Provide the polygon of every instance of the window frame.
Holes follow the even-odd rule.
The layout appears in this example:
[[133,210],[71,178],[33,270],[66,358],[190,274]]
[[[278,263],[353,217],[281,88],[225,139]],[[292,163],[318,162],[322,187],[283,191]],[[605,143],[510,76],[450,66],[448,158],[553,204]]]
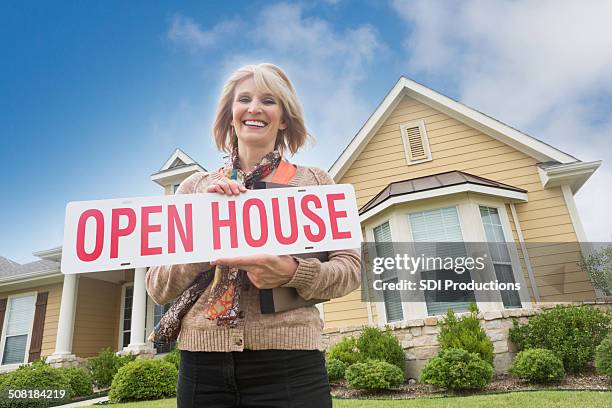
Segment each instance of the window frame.
[[[512,272],[515,282],[521,284],[521,290],[518,291],[521,304],[520,308],[530,308],[532,305],[524,276],[517,248],[519,244],[514,238],[508,215],[506,208],[506,202],[501,202],[498,200],[487,199],[483,197],[480,197],[474,201],[475,206],[475,210],[478,214],[480,221],[478,225],[483,238],[483,242],[488,242],[485,229],[484,224],[480,215],[480,206],[488,207],[497,209],[500,218],[503,235],[506,243],[513,243],[509,250],[511,262]],[[507,309],[501,300],[499,303],[500,310],[509,310],[517,308]]]
[[[397,321],[389,322],[386,317],[387,315],[386,308],[384,300],[381,302],[378,301],[374,302],[376,304],[377,312],[379,323],[383,324],[392,323],[396,323],[401,322],[406,320],[407,313],[406,306],[406,302],[401,301],[402,319]],[[374,229],[379,226],[387,222],[389,223],[390,232],[392,241],[396,241],[396,236],[397,232],[394,232],[393,221],[392,223],[391,218],[382,218],[371,227],[366,229],[366,235],[368,242],[375,243],[374,233]],[[397,276],[398,280],[400,279],[399,273]]]
[[[479,210],[480,205],[497,208],[500,214],[505,238],[507,242],[518,244],[514,239],[505,207],[507,200],[501,197],[490,197],[470,192],[466,192],[416,201],[398,203],[367,219],[363,225],[368,242],[374,242],[373,228],[387,221],[389,222],[393,241],[402,242],[412,242],[412,231],[409,221],[409,214],[424,211],[453,206],[457,208],[460,226],[464,242],[486,242],[486,236]],[[528,308],[532,305],[526,283],[522,275],[523,268],[521,266],[516,244],[510,252],[515,282],[521,282],[519,294],[523,308]],[[402,306],[404,321],[429,317],[425,301],[424,295],[416,292],[415,296],[422,296],[420,300],[408,302],[403,301]],[[481,312],[506,310],[503,305],[500,294],[500,302],[480,302],[476,295],[476,304]],[[399,323],[399,321],[387,322],[384,304],[376,301],[378,323],[382,325]],[[398,279],[402,276],[398,273]]]
[[[120,316],[118,338],[118,350],[120,351],[124,349],[123,342],[124,328],[125,306],[125,299],[126,291],[128,287],[132,287],[132,291],[134,286],[134,282],[127,282],[122,285],[120,301]],[[133,305],[133,294],[132,296],[132,307]],[[131,333],[131,327],[130,330]],[[130,318],[131,320],[131,315]]]
[[[427,209],[422,209],[409,211],[404,213],[404,216],[406,219],[409,230],[410,237],[410,242],[414,243],[414,236],[412,226],[410,222],[410,215],[435,210],[440,210],[450,208],[454,208],[456,212],[459,224],[460,232],[462,241],[460,242],[466,243],[465,225],[459,203],[454,204],[450,205],[435,206],[431,208]],[[442,316],[445,314],[438,314],[430,315],[427,306],[427,302],[424,293],[422,301],[425,311],[425,317],[434,316]],[[474,297],[478,305],[476,297],[474,292]],[[466,256],[468,249],[466,245]],[[419,272],[420,276],[423,272]]]
[[[6,307],[0,340],[0,366],[5,367],[17,366],[27,363],[29,351],[30,349],[36,310],[36,303],[38,295],[38,291],[30,291],[7,296],[7,305]],[[32,318],[32,322],[29,328],[23,362],[19,363],[2,364],[4,356],[8,318],[10,311],[11,298],[27,297],[25,296],[33,296],[32,311],[33,309]]]

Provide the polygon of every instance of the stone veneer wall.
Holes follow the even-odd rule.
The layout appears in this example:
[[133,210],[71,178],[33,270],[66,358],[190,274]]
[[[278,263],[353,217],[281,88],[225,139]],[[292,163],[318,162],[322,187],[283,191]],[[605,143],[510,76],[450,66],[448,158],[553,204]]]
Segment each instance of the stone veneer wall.
[[[407,378],[418,379],[426,362],[437,354],[439,350],[437,338],[439,331],[438,321],[441,318],[434,316],[403,321],[387,324],[393,329],[396,336],[404,349],[406,356],[406,372]],[[529,317],[540,313],[544,310],[555,306],[555,304],[540,304],[535,307],[527,309],[511,309],[500,311],[491,311],[478,314],[480,323],[493,343],[494,349],[494,364],[495,372],[499,374],[507,372],[517,352],[515,345],[509,339],[509,329],[513,326],[512,319],[517,318],[520,323],[525,323]],[[351,336],[359,336],[363,327],[346,327],[339,329],[324,330],[323,341],[326,349],[339,341],[344,337]],[[610,309],[612,305],[610,301],[593,303],[584,302],[602,309]],[[456,313],[459,317],[470,313]]]

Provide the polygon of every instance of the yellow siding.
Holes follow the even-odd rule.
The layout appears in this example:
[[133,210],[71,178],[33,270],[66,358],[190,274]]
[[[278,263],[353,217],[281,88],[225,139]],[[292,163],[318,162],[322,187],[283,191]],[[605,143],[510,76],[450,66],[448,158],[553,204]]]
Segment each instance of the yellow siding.
[[80,357],[87,357],[96,355],[101,349],[109,347],[117,352],[121,286],[117,284],[81,276],[79,282],[73,339],[73,353]]
[[56,336],[59,317],[59,307],[61,298],[62,286],[61,282],[60,283],[52,284],[25,289],[21,289],[16,291],[4,292],[0,295],[1,298],[5,298],[12,295],[29,292],[49,292],[48,297],[44,323],[41,353],[41,357],[45,357],[51,354],[55,351]]
[[[338,182],[354,184],[358,206],[364,205],[391,182],[456,170],[462,171],[528,190],[528,202],[515,205],[525,241],[564,242],[576,241],[576,235],[560,188],[543,189],[537,170],[537,160],[412,98],[405,96]],[[559,293],[572,293],[572,300],[594,298],[594,290],[586,274],[572,268],[570,275],[564,275],[567,265],[575,265],[579,252],[563,254],[562,244],[559,249],[549,248],[548,255],[530,254],[541,295],[543,301],[553,301],[559,298]],[[399,125],[402,123],[424,119],[433,161],[407,166]],[[359,297],[349,301],[343,301],[336,306],[334,300],[325,305],[331,311],[325,315],[327,326],[348,326],[367,318],[367,309]],[[511,212],[507,209],[515,240],[518,239]],[[561,271],[551,279],[551,267]],[[525,278],[529,286],[529,280],[523,267]],[[559,283],[563,275],[565,280]]]

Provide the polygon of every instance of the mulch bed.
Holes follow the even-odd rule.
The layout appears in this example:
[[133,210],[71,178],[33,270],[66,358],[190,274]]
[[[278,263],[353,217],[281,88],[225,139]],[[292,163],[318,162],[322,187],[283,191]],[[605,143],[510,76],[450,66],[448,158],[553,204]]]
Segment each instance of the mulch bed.
[[606,376],[592,373],[584,374],[567,374],[563,380],[559,382],[543,385],[531,384],[507,375],[497,375],[489,385],[481,390],[473,390],[461,392],[454,392],[429,385],[416,383],[410,384],[403,384],[399,389],[378,391],[374,392],[361,390],[356,390],[349,388],[345,381],[342,381],[332,384],[332,396],[338,398],[362,399],[367,398],[400,399],[409,399],[429,397],[458,396],[476,395],[520,391],[549,390],[579,390],[612,391],[612,382]]

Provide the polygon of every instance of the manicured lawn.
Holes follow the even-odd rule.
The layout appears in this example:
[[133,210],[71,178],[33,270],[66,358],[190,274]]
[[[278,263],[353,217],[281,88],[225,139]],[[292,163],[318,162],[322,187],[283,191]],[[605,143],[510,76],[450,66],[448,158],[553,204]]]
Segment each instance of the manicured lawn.
[[[411,407],[478,408],[487,408],[493,406],[500,406],[512,408],[536,408],[545,407],[556,408],[597,407],[612,406],[612,392],[584,391],[537,391],[533,392],[519,392],[503,394],[477,396],[410,400],[348,400],[334,399],[334,408],[364,408]],[[176,398],[156,401],[150,401],[112,405],[113,407],[130,408],[176,408]]]

